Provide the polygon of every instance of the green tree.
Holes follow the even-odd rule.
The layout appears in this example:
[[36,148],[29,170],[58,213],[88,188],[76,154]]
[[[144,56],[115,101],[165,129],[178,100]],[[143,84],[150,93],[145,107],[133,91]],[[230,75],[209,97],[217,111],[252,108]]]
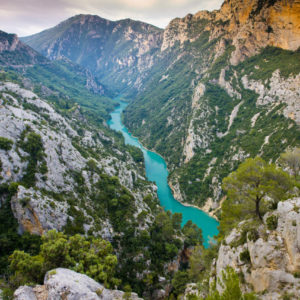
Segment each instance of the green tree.
[[182,294],[185,290],[186,285],[189,281],[189,279],[188,275],[186,271],[180,271],[176,272],[173,279],[172,280],[172,285],[174,290],[174,294],[178,296],[178,295]]
[[199,228],[198,228],[196,224],[192,223],[192,221],[190,220],[183,226],[182,231],[185,236],[185,240],[184,243],[185,247],[193,246],[196,245],[201,244],[202,246],[203,241],[202,230]]
[[263,214],[265,213],[272,203],[276,204],[281,200],[285,200],[289,195],[294,183],[289,175],[275,165],[266,163],[262,158],[257,157],[253,159],[249,158],[238,167],[238,169],[223,180],[223,188],[227,193],[227,198],[222,206],[222,210],[220,226],[221,232],[226,232],[231,229],[233,225],[245,219],[255,217],[262,221]]
[[10,258],[10,265],[13,275],[11,279],[15,282],[17,281],[22,284],[31,283],[41,283],[46,271],[60,267],[69,268],[77,272],[85,274],[93,278],[97,281],[102,282],[108,287],[113,287],[121,282],[114,277],[117,262],[117,258],[113,253],[113,249],[110,243],[100,238],[86,238],[78,234],[69,238],[63,233],[51,230],[42,237],[41,251],[38,255],[32,256],[22,251],[14,251]]
[[182,214],[180,213],[174,213],[172,216],[172,220],[173,228],[177,230],[179,230],[181,227],[182,218]]
[[43,259],[40,255],[32,256],[28,254],[23,251],[15,250],[10,258],[10,268],[13,274],[10,281],[14,288],[16,288],[21,285],[28,283],[42,283],[43,278],[44,276],[44,272]]

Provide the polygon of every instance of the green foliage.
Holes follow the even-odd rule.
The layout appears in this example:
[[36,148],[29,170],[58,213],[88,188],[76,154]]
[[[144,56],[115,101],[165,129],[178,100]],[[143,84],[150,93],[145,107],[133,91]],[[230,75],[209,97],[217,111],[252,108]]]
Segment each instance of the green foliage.
[[[180,230],[179,221],[181,218],[181,214],[176,214],[172,215],[170,212],[166,212],[161,209],[159,213],[158,212],[155,219],[146,231],[138,232],[135,236],[133,233],[136,229],[133,227],[129,228],[124,232],[124,236],[118,244],[116,239],[113,243],[121,246],[122,250],[121,254],[122,260],[119,275],[123,282],[127,282],[131,286],[133,290],[137,292],[141,295],[145,292],[150,292],[157,288],[161,288],[158,278],[167,263],[175,259],[184,248],[184,244],[193,242],[200,243],[202,242],[195,239],[195,235],[191,234],[192,238],[186,235]],[[136,279],[136,273],[141,274],[146,268],[150,273],[144,274],[142,281]],[[193,232],[191,224],[191,232]],[[133,261],[133,257],[137,258]]]
[[189,267],[188,271],[189,277],[191,282],[203,282],[205,278],[210,276],[210,271],[212,262],[214,258],[216,258],[218,251],[218,246],[216,245],[206,249],[199,245],[193,249],[189,259]]
[[262,159],[257,157],[254,159],[250,158],[240,165],[238,169],[223,180],[223,188],[227,193],[228,197],[224,203],[223,202],[220,226],[221,234],[228,233],[233,227],[236,224],[243,220],[256,217],[261,221],[263,216],[270,206],[270,200],[266,200],[271,197],[271,202],[277,203],[282,200],[286,199],[290,195],[289,193],[294,185],[294,182],[288,174],[273,164],[268,164]]
[[8,267],[9,263],[8,258],[11,253],[16,249],[25,251],[33,255],[35,255],[39,252],[41,241],[40,237],[37,235],[32,235],[28,233],[24,233],[23,235],[18,235],[18,224],[15,218],[11,209],[11,205],[10,201],[11,197],[16,193],[17,183],[12,183],[10,186],[6,185],[0,185],[0,194],[6,199],[3,203],[0,208],[0,270],[0,274],[7,275],[9,272]]
[[63,267],[69,268],[77,272],[85,274],[93,278],[97,281],[102,282],[108,287],[113,287],[120,283],[114,276],[117,260],[116,256],[112,254],[113,249],[110,243],[99,238],[86,238],[78,234],[74,236],[68,237],[62,233],[51,230],[42,237],[41,251],[38,255],[32,256],[22,251],[14,251],[10,258],[10,267],[13,273],[11,278],[11,282],[20,284],[41,283],[43,279],[45,272],[54,268]]
[[278,222],[278,217],[274,215],[269,216],[266,220],[266,224],[268,229],[271,230],[275,230],[277,228]]
[[42,139],[40,135],[32,131],[31,127],[27,127],[21,134],[21,139],[19,143],[20,147],[29,154],[28,158],[28,163],[26,172],[23,177],[22,182],[25,187],[31,187],[35,185],[36,179],[35,175],[38,170],[38,164],[40,161],[42,174],[45,174],[47,171],[47,166],[43,156],[45,156]]
[[225,271],[222,272],[222,278],[218,279],[221,286],[223,290],[222,293],[219,293],[216,288],[216,284],[212,284],[210,292],[209,295],[204,299],[209,300],[254,300],[258,298],[252,293],[249,293],[243,294],[240,287],[240,283],[239,278],[235,271],[231,268],[227,267]]
[[0,137],[0,149],[8,151],[9,150],[11,150],[13,143],[13,141],[9,139],[4,137]]
[[300,51],[291,51],[273,47],[269,46],[261,50],[263,51],[259,54],[251,57],[246,60],[238,65],[236,69],[240,71],[243,71],[242,74],[251,74],[250,78],[252,79],[265,81],[271,78],[273,72],[278,69],[280,70],[280,75],[286,78],[291,75],[297,75],[300,71]]
[[251,262],[249,250],[247,249],[244,250],[244,251],[240,253],[240,260],[244,262],[245,263],[249,263]]
[[133,158],[136,163],[142,163],[144,162],[144,158],[143,153],[140,149],[134,146],[130,145],[126,145],[127,150]]
[[184,226],[183,225],[182,231],[186,237],[184,244],[186,248],[187,247],[194,245],[201,244],[203,243],[203,238],[201,229],[195,224],[194,225],[190,219]]
[[178,296],[178,295],[182,294],[185,290],[186,285],[189,281],[189,279],[188,275],[186,271],[179,271],[177,272],[176,272],[172,280],[172,285],[174,290],[174,294]]

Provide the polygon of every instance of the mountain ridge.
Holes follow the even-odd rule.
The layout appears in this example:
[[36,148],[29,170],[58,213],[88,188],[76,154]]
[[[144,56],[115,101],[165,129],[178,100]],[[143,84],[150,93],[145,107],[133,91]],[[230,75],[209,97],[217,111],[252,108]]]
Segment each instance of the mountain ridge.
[[[216,206],[221,197],[221,179],[229,170],[233,170],[239,161],[250,155],[259,154],[260,149],[253,150],[246,142],[246,136],[251,132],[247,130],[240,142],[243,146],[233,154],[229,154],[230,160],[229,166],[223,166],[224,171],[212,171],[221,163],[214,160],[223,155],[231,149],[224,149],[224,154],[209,154],[204,151],[211,151],[211,147],[220,148],[226,137],[234,127],[235,122],[240,119],[239,113],[243,110],[259,112],[259,109],[252,107],[256,97],[256,93],[260,93],[260,97],[277,97],[274,89],[268,93],[268,80],[295,81],[290,88],[286,85],[286,93],[291,94],[298,100],[298,93],[291,90],[297,86],[297,78],[276,77],[272,62],[280,57],[289,60],[288,66],[281,65],[279,72],[297,75],[299,64],[296,51],[300,46],[300,1],[270,1],[248,0],[246,4],[238,0],[226,0],[218,11],[202,11],[172,20],[165,30],[157,32],[158,39],[153,43],[149,42],[150,35],[141,34],[141,41],[145,39],[147,46],[140,56],[135,39],[137,31],[131,36],[128,32],[128,27],[124,27],[119,41],[130,40],[125,54],[118,46],[118,39],[113,43],[116,54],[111,51],[107,68],[100,64],[98,71],[93,72],[108,84],[108,88],[114,88],[133,99],[124,113],[124,121],[129,130],[139,137],[148,148],[156,150],[165,157],[171,171],[170,184],[177,199],[201,206],[206,202],[211,203],[209,210]],[[285,116],[297,121],[300,115],[296,104],[294,112],[290,103],[286,105],[290,105]],[[243,75],[241,67],[245,61],[247,64],[256,59],[257,63]],[[259,139],[261,149],[268,144],[270,132]],[[76,46],[69,40],[67,44],[70,53],[64,52],[69,58]],[[61,52],[40,42],[38,48],[44,47],[44,54],[47,48],[56,53]],[[256,83],[245,83],[254,73],[261,74],[255,78]],[[201,157],[191,162],[192,158],[201,151]],[[245,97],[249,98],[248,103],[238,101]],[[286,101],[282,94],[280,100],[284,106]],[[258,103],[276,103],[272,100],[268,102],[259,100]],[[38,35],[31,36],[39,44]],[[275,50],[278,45],[287,50]],[[203,195],[199,196],[197,190],[201,190]],[[66,31],[63,39],[68,40]],[[238,76],[245,78],[242,83]],[[263,59],[271,62],[263,64]],[[215,119],[216,124],[207,118]],[[92,39],[84,38],[91,43]],[[80,61],[87,65],[96,59],[87,63]],[[257,82],[262,78],[265,82]],[[222,100],[218,100],[218,92]],[[207,97],[213,99],[203,101]],[[192,177],[188,173],[195,173]],[[102,60],[106,61],[107,55]],[[61,45],[61,41],[56,42]]]

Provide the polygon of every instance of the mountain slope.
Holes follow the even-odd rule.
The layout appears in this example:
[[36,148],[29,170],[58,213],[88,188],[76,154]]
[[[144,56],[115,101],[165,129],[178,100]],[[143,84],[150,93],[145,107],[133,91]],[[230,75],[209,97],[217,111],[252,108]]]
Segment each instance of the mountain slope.
[[0,61],[1,65],[9,66],[13,65],[14,66],[18,66],[32,65],[38,63],[47,63],[47,59],[22,42],[21,43],[16,34],[9,34],[0,30],[0,54],[1,52]]
[[66,59],[62,59],[58,61],[51,61],[20,41],[16,35],[10,35],[1,31],[0,62],[0,66],[7,71],[12,71],[26,77],[23,82],[24,86],[31,89],[34,87],[37,92],[57,103],[61,106],[65,105],[66,108],[70,108],[74,103],[79,103],[82,107],[90,116],[89,120],[100,123],[105,121],[109,116],[109,112],[113,110],[114,106],[114,102],[109,98],[111,95],[104,86],[94,77],[90,71],[83,67],[81,67]]
[[[202,12],[172,21],[166,29],[160,55],[162,66],[146,84],[144,89],[127,108],[124,115],[125,125],[149,147],[155,149],[165,157],[171,170],[170,183],[177,199],[202,206],[207,202],[206,210],[213,210],[218,206],[217,202],[222,197],[221,180],[243,160],[249,156],[261,155],[266,159],[274,161],[285,148],[299,145],[299,83],[300,61],[299,52],[295,50],[300,46],[299,31],[299,3],[279,1],[269,2],[249,1],[248,5],[240,5],[240,1],[225,1],[220,11]],[[172,58],[168,65],[164,65],[170,56]],[[288,50],[272,47],[280,46]]]
[[130,88],[135,88],[139,89],[141,85],[142,73],[146,71],[153,63],[153,52],[157,51],[160,47],[162,36],[162,30],[151,25],[140,22],[127,19],[115,22],[103,19],[97,16],[87,15],[78,15],[61,23],[55,27],[31,36],[22,38],[23,41],[50,59],[67,58],[81,65],[90,69],[106,85],[116,92]]
[[[298,1],[268,1],[248,0],[242,2],[238,0],[226,0],[220,10],[211,12],[205,11],[172,20],[164,31],[128,20],[113,23],[94,16],[76,16],[47,31],[23,39],[41,52],[54,59],[61,56],[65,56],[90,68],[113,89],[125,94],[136,95],[124,113],[124,120],[127,127],[142,140],[146,146],[157,151],[165,157],[171,170],[170,181],[175,197],[179,200],[202,206],[206,203],[205,210],[213,210],[222,196],[221,180],[246,157],[260,155],[269,160],[276,160],[278,156],[286,147],[299,145],[299,106],[299,54],[297,50],[300,46],[300,6]],[[84,40],[86,56],[81,49],[77,54],[74,46],[80,39]],[[95,55],[97,38],[102,43]],[[145,43],[142,54],[136,49]],[[106,36],[111,27],[118,28],[111,31],[111,37]],[[96,61],[105,62],[106,64],[90,65]],[[134,25],[140,24],[139,29],[134,29]],[[127,40],[127,46],[119,48]],[[106,49],[114,49],[107,55]]]

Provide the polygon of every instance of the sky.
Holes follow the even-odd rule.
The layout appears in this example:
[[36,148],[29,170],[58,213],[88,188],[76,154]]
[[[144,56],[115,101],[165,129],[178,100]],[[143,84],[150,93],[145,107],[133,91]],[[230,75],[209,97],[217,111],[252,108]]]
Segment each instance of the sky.
[[0,0],[0,30],[10,33],[16,33],[20,36],[24,36],[36,33],[56,25],[62,21],[77,14],[94,14],[112,20],[118,20],[126,18],[143,21],[157,26],[163,29],[174,17],[183,17],[189,13],[195,13],[201,10],[208,10],[219,9],[224,0]]

